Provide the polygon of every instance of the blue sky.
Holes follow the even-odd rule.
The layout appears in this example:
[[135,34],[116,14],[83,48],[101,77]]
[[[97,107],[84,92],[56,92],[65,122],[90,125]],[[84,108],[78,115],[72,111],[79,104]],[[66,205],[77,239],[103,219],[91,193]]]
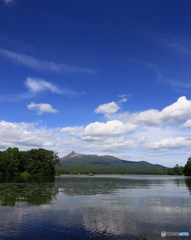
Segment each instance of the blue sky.
[[43,147],[58,152],[61,157],[73,150],[80,153],[104,155],[109,154],[128,160],[139,161],[143,160],[168,166],[173,166],[177,163],[183,166],[191,155],[191,74],[190,70],[191,56],[191,32],[190,28],[191,16],[191,2],[187,0],[182,1],[174,0],[96,0],[75,0],[65,1],[61,0],[53,1],[0,0],[0,118],[0,151],[10,147],[17,147],[21,150]]

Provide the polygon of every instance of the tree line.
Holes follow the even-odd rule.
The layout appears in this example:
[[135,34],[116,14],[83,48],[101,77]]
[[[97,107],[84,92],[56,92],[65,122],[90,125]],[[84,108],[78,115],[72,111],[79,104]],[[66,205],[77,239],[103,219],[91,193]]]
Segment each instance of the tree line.
[[37,149],[33,149],[26,151],[21,151],[20,152],[18,148],[9,148],[4,151],[0,151],[0,175],[8,175],[19,176],[23,174],[23,175],[42,176],[50,176],[55,174],[55,166],[60,163],[59,162],[59,158],[55,152],[41,148]]
[[82,166],[75,164],[77,165],[69,166],[62,166],[56,167],[56,171],[61,174],[65,174],[76,175],[92,173],[95,174],[119,174],[123,175],[128,174],[143,174],[156,175],[160,175],[167,174],[167,170],[157,169],[145,169],[127,168],[114,168],[106,167],[104,168],[92,166],[93,167],[87,166]]
[[187,162],[183,168],[183,166],[179,166],[177,163],[175,167],[169,169],[168,172],[169,175],[180,175],[191,176],[191,157],[189,157],[187,161]]

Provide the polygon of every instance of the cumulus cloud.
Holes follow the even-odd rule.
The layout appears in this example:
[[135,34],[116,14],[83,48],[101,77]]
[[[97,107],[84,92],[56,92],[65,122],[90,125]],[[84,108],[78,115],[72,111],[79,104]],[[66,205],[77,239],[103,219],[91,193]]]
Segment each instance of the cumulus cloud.
[[164,120],[168,120],[168,121],[173,123],[174,122],[178,122],[182,121],[186,118],[190,117],[191,115],[191,100],[187,100],[185,96],[181,96],[176,102],[169,106],[168,106],[162,110],[161,114],[161,118]]
[[168,149],[173,149],[182,148],[186,147],[191,146],[191,139],[190,139],[186,137],[178,137],[176,138],[171,138],[163,139],[160,141],[149,143],[145,144],[146,147],[153,150],[156,150],[161,149],[159,150]]
[[100,113],[105,115],[105,117],[110,118],[111,116],[112,115],[118,112],[122,107],[122,103],[123,103],[127,102],[128,98],[129,96],[130,98],[130,93],[129,95],[127,94],[121,94],[123,95],[118,95],[118,96],[120,99],[116,102],[113,101],[111,102],[99,105],[94,111],[96,113]]
[[120,107],[119,105],[114,102],[108,102],[110,103],[103,104],[98,106],[94,111],[96,113],[101,113],[106,115],[104,116],[108,116],[107,117],[111,115],[109,114],[113,114],[119,111]]
[[61,154],[61,156],[65,155],[69,152],[75,148],[77,148],[80,144],[79,140],[69,135],[63,135],[60,129],[48,129],[44,126],[42,122],[27,123],[23,122],[19,123],[13,122],[0,121],[0,150],[3,150],[9,147],[17,147],[21,150],[27,150],[33,148],[44,148],[52,150]]
[[105,123],[101,122],[97,122],[91,123],[85,127],[84,131],[84,135],[87,136],[101,136],[116,135],[125,134],[133,132],[136,128],[136,125],[134,124],[128,123],[124,124],[124,123],[118,120],[113,120]]
[[191,128],[191,119],[187,120],[182,126],[182,127],[187,128]]
[[157,125],[166,122],[166,124],[173,123],[177,123],[185,120],[186,119],[191,117],[191,100],[187,100],[185,96],[181,96],[183,97],[178,98],[178,100],[174,103],[166,107],[160,111],[155,109],[151,109],[137,114],[132,115],[132,122],[133,120],[138,123],[142,123],[148,125]]
[[[10,60],[14,62],[33,69],[40,71],[56,72],[57,73],[61,72],[76,73],[82,73],[95,74],[96,72],[95,70],[91,69],[78,67],[61,64],[49,61],[41,60],[35,58],[24,54],[11,51],[10,51],[6,49],[0,49],[0,54],[6,57]],[[13,2],[13,0],[5,0],[6,3],[9,4]]]
[[92,152],[108,152],[109,154],[113,153],[115,155],[118,153],[125,152],[137,148],[139,144],[138,144],[137,140],[129,137],[121,136],[109,136],[106,138],[99,136],[83,136],[82,138],[83,144],[83,148]]
[[17,123],[2,121],[0,123],[0,130],[1,128],[0,135],[0,145],[1,149],[9,147],[21,147],[21,149],[25,149],[31,147],[43,146],[43,142],[47,137],[47,139],[51,136],[45,132],[41,129],[38,130],[42,130],[37,132],[34,129],[38,127],[38,123],[24,123],[26,122]]
[[138,113],[140,114],[135,113],[137,114],[132,114],[131,118],[134,118],[134,116],[136,116],[135,118],[135,122],[140,123],[147,125],[156,125],[160,124],[161,120],[159,111],[154,109],[152,109],[145,111]]
[[33,102],[32,102],[26,107],[30,110],[34,110],[38,112],[37,113],[40,115],[44,113],[56,113],[57,111],[57,110],[53,108],[50,104],[45,103],[41,103],[37,104]]
[[83,127],[81,126],[72,126],[68,127],[65,127],[61,128],[61,132],[70,134],[71,135],[79,136],[83,134]]

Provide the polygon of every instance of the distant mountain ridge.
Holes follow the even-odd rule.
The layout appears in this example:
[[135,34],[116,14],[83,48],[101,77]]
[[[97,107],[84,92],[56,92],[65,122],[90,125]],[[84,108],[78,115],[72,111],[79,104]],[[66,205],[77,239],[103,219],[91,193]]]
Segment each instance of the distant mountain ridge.
[[70,170],[77,170],[81,171],[86,169],[87,171],[91,171],[95,170],[98,171],[98,169],[103,172],[105,172],[109,171],[109,169],[115,172],[130,171],[134,172],[149,171],[163,170],[167,171],[169,168],[166,167],[158,164],[152,164],[145,161],[137,161],[139,162],[133,161],[123,160],[113,156],[107,155],[100,156],[96,155],[76,153],[77,152],[73,151],[72,152],[65,156],[61,158],[60,159],[60,163],[62,168],[69,171]]

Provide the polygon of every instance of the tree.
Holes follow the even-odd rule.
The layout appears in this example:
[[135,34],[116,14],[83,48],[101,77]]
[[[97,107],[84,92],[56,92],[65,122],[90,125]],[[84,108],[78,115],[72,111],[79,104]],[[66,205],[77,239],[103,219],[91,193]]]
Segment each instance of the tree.
[[3,174],[5,173],[6,169],[6,164],[7,166],[5,155],[3,151],[0,151],[0,173]]
[[20,163],[20,156],[19,149],[17,148],[9,148],[2,152],[0,154],[0,172],[1,172],[7,175],[19,175]]
[[40,148],[38,149],[32,149],[28,151],[27,150],[26,157],[27,161],[25,162],[27,163],[26,170],[32,175],[45,175],[43,176],[50,175],[54,175],[55,173],[55,165],[58,164],[59,164],[59,156],[58,158],[57,154],[52,151],[47,150]]
[[189,157],[185,166],[184,167],[183,171],[186,176],[191,176],[191,157]]
[[38,149],[32,149],[28,151],[20,151],[20,153],[18,148],[9,148],[4,151],[0,151],[0,173],[4,174],[5,175],[19,175],[25,171],[31,174],[32,175],[41,175],[46,176],[55,174],[55,165],[59,164],[59,158],[55,152],[43,149],[42,148]]
[[169,175],[183,175],[183,168],[184,170],[183,166],[179,166],[177,163],[176,166],[172,168],[169,169],[168,172]]

